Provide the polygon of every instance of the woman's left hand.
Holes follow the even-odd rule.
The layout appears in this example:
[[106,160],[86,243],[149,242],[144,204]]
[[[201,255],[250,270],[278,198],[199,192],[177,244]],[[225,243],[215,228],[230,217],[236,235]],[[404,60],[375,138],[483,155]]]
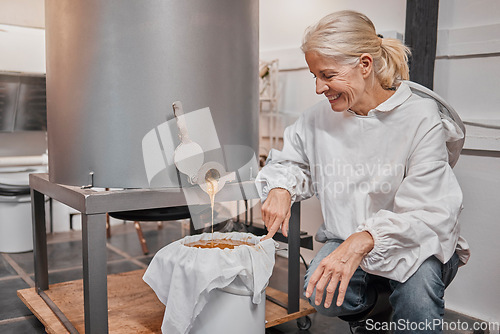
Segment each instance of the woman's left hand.
[[342,305],[349,281],[365,255],[373,249],[374,241],[370,233],[365,231],[355,233],[345,240],[340,246],[321,261],[319,265],[310,278],[306,291],[306,297],[309,298],[316,287],[315,305],[320,305],[326,290],[324,307],[327,308],[331,305],[336,288],[340,282],[337,303],[337,307]]

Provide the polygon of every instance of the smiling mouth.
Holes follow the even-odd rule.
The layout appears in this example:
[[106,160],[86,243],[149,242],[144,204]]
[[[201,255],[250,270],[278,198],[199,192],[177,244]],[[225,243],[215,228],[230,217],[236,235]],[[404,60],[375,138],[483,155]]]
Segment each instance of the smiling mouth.
[[341,95],[341,93],[336,94],[338,95],[332,96],[328,96],[328,100],[331,102],[333,102],[337,100]]

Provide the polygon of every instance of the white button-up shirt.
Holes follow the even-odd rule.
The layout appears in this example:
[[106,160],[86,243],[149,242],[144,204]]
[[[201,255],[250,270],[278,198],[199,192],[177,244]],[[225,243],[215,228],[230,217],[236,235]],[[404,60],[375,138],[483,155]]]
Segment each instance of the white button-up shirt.
[[270,151],[267,163],[256,178],[256,184],[262,200],[266,199],[269,191],[277,187],[287,189],[292,195],[292,200],[300,200],[316,195],[320,200],[324,222],[315,237],[320,241],[331,239],[345,239],[355,232],[368,231],[374,239],[374,249],[362,259],[361,268],[367,272],[402,282],[406,281],[428,257],[435,255],[442,263],[447,262],[456,250],[463,264],[470,258],[467,242],[459,234],[458,217],[462,207],[462,192],[448,161],[446,140],[457,135],[444,128],[436,103],[433,99],[423,98],[413,94],[407,84],[403,82],[391,97],[363,117],[350,111],[332,112],[328,101],[322,101],[303,113],[299,119],[285,130],[283,151]]

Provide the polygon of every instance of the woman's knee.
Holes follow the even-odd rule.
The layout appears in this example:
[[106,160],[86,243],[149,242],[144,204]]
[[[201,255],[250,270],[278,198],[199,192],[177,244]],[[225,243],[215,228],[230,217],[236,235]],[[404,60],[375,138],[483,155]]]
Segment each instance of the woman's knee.
[[415,273],[407,281],[403,283],[391,281],[393,291],[390,297],[390,301],[396,314],[404,318],[410,317],[425,318],[440,316],[444,311],[444,295],[445,285],[442,278],[442,264],[438,259],[433,256],[425,261]]
[[444,289],[444,283],[442,277],[442,263],[435,257],[433,256],[422,263],[420,267],[406,282],[397,284],[397,289],[404,291],[407,296],[414,299],[418,295],[440,295]]

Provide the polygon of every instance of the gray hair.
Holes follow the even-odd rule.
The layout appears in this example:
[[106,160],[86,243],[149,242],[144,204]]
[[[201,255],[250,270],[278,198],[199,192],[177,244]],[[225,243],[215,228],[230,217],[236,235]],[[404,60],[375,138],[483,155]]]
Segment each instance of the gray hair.
[[315,52],[325,57],[329,57],[342,64],[354,64],[364,52],[371,54],[374,60],[374,71],[376,77],[384,89],[393,88],[399,80],[409,80],[408,58],[410,54],[410,49],[397,39],[379,37],[371,20],[366,16],[358,12],[346,10],[332,13],[326,16],[314,25],[306,29],[301,48],[303,52]]

